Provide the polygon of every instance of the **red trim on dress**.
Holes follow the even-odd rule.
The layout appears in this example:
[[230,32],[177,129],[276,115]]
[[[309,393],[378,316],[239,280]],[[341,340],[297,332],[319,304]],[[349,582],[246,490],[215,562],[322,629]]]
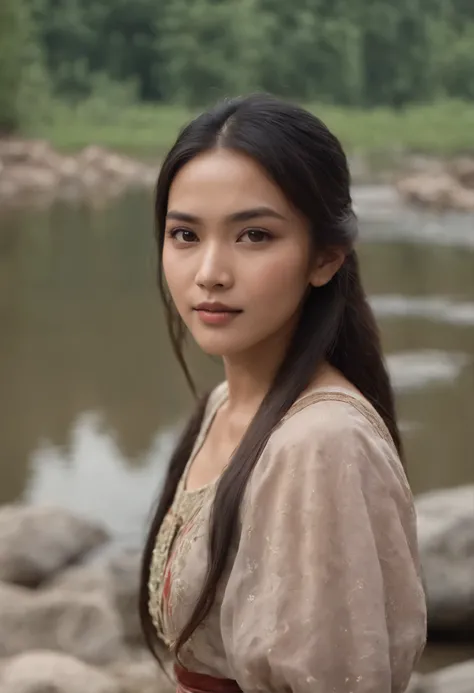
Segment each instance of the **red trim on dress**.
[[[176,663],[174,668],[178,686],[176,693],[243,693],[235,680],[230,679],[218,678],[189,671]],[[172,613],[170,599],[172,576],[171,565],[178,543],[190,530],[192,526],[192,520],[184,526],[183,526],[176,537],[168,558],[165,569],[163,589],[162,595],[163,601],[163,606],[171,617]]]
[[177,664],[174,665],[175,673],[178,684],[177,693],[243,693],[235,680],[229,679],[218,678],[203,674],[192,672],[185,669]]

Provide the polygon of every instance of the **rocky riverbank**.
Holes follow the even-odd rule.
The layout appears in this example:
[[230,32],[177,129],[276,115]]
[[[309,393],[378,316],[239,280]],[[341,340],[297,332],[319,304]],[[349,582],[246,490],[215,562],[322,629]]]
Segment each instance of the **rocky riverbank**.
[[[144,648],[137,613],[137,596],[139,580],[139,551],[117,551],[104,529],[63,509],[11,505],[0,508],[0,693],[84,693],[170,693],[175,689]],[[420,546],[427,591],[430,630],[452,637],[474,638],[474,486],[425,494],[417,499]],[[474,659],[427,675],[414,675],[410,685],[410,693],[474,693]]]
[[[45,141],[13,139],[0,139],[0,208],[32,204],[46,206],[56,200],[83,201],[91,205],[101,205],[118,196],[131,187],[152,188],[156,181],[159,165],[150,165],[109,151],[97,146],[90,146],[75,155],[67,155],[57,152]],[[447,210],[474,211],[474,157],[461,157],[446,162],[429,157],[407,155],[388,160],[384,165],[371,163],[368,157],[358,156],[350,161],[354,183],[381,182],[394,186],[402,203],[441,212]]]
[[412,159],[408,171],[401,175],[396,182],[396,188],[403,201],[411,205],[439,212],[454,210],[465,212],[474,212],[474,157],[460,157],[447,162],[425,159]]
[[145,649],[142,641],[137,610],[140,555],[135,551],[115,551],[104,529],[61,508],[13,506],[0,507],[0,693],[172,693],[175,689]]
[[0,206],[15,206],[27,203],[48,204],[55,200],[83,200],[92,204],[105,201],[118,196],[131,187],[152,187],[156,181],[158,168],[106,150],[96,146],[90,146],[75,155],[66,155],[56,152],[46,141],[31,141],[9,139],[0,141]]

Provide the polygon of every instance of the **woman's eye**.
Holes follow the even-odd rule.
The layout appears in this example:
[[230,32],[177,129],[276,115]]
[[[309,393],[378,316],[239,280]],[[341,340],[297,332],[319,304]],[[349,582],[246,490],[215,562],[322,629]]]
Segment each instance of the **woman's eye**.
[[260,243],[267,241],[271,239],[271,235],[267,232],[259,229],[250,229],[243,234],[239,239],[240,242]]
[[186,229],[176,229],[169,231],[172,238],[180,242],[189,243],[193,243],[198,240],[196,235],[193,231]]

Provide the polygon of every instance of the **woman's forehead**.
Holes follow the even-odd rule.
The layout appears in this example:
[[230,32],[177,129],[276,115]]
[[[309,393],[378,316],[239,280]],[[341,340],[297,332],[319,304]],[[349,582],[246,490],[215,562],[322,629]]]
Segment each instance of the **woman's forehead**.
[[168,210],[172,209],[202,217],[209,215],[227,217],[246,209],[269,207],[284,217],[290,214],[290,205],[281,189],[271,179],[262,166],[246,155],[232,150],[220,148],[200,154],[183,166],[174,179],[171,185],[168,198]]

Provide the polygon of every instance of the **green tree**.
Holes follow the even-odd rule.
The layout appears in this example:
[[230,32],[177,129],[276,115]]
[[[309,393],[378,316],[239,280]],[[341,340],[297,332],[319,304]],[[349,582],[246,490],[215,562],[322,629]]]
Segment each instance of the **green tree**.
[[258,12],[256,0],[241,0],[237,3],[233,0],[174,0],[168,6],[161,22],[161,58],[163,66],[164,95],[168,99],[192,105],[200,105],[223,95],[246,92],[259,87],[259,65],[262,45],[265,39],[266,19],[264,14]]
[[91,75],[96,72],[107,74],[111,80],[136,82],[139,97],[143,99],[159,99],[161,95],[159,67],[159,21],[168,0],[85,0],[29,0],[47,55],[47,63],[57,92],[75,99],[89,95],[92,84]]
[[[19,5],[13,0],[2,0],[12,16],[25,1],[32,7],[56,92],[67,99],[81,100],[93,91],[97,73],[117,83],[135,84],[139,99],[177,101],[198,106],[223,95],[263,89],[301,100],[318,100],[340,104],[370,107],[380,105],[399,107],[414,101],[426,101],[443,95],[473,99],[473,63],[474,1],[468,0],[291,0],[164,0],[21,0]],[[10,58],[9,75],[15,71],[15,60]],[[11,55],[19,49],[15,40],[9,50]]]
[[40,117],[44,106],[49,98],[49,83],[44,68],[42,51],[36,36],[35,28],[30,18],[29,9],[24,0],[2,0],[0,7],[0,133],[11,133],[29,122],[32,112],[32,104],[34,104],[35,117]]
[[24,4],[18,0],[2,0],[0,7],[0,133],[7,133],[16,129],[19,125],[21,117],[20,108],[20,98],[22,85],[23,71],[24,45],[27,38],[27,29],[28,19]]

